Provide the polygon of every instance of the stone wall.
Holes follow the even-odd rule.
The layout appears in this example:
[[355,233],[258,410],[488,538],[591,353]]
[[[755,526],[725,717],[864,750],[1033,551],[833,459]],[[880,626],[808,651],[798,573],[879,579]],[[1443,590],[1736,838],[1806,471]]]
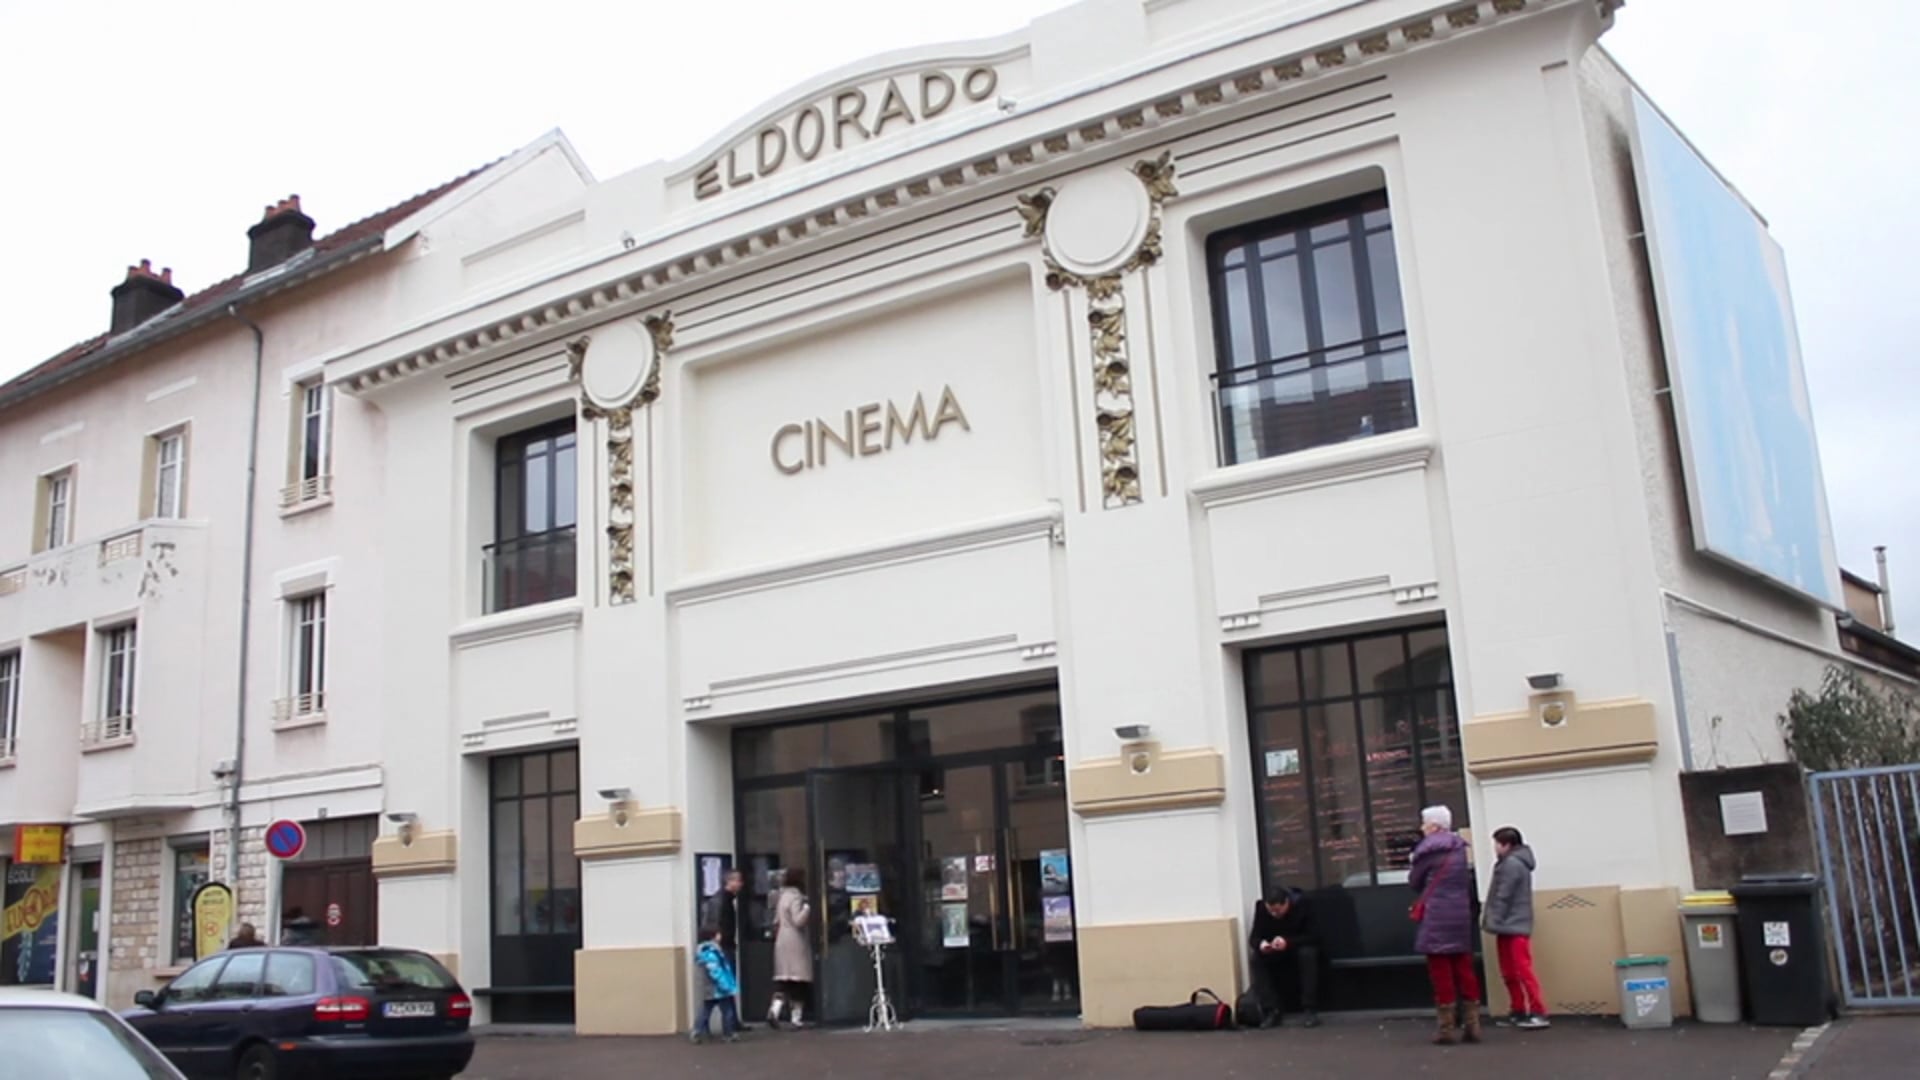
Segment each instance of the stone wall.
[[161,913],[164,840],[157,838],[117,841],[113,847],[107,995],[109,1007],[129,1007],[136,991],[152,987],[151,972],[161,964],[162,932],[166,922]]
[[240,854],[237,879],[227,871],[227,833],[225,829],[215,830],[211,838],[211,879],[228,883],[235,893],[237,922],[253,922],[263,939],[270,936],[270,921],[267,916],[268,855],[264,848],[264,826],[242,828],[240,835]]

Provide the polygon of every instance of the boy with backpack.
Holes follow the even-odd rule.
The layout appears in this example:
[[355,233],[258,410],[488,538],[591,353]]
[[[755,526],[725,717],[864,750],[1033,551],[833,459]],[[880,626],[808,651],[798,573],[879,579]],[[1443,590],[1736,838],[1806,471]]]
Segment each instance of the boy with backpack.
[[1533,928],[1532,874],[1538,863],[1519,830],[1510,826],[1498,829],[1492,834],[1497,858],[1483,914],[1483,929],[1496,936],[1499,966],[1510,1000],[1510,1015],[1501,1025],[1533,1030],[1548,1028],[1547,1006],[1533,967],[1530,941]]
[[738,1042],[739,1018],[735,999],[738,992],[738,983],[729,957],[721,944],[722,932],[717,920],[708,920],[700,927],[702,940],[696,951],[695,957],[703,986],[702,1003],[689,1034],[690,1041],[697,1045],[706,1042],[711,1035],[709,1027],[712,1013],[718,1009],[722,1020],[722,1031],[727,1042]]

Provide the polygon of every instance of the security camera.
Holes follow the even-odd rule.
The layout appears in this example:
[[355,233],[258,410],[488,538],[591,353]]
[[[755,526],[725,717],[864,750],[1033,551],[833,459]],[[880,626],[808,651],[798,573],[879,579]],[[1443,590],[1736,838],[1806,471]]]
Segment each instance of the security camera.
[[1562,684],[1562,675],[1557,672],[1536,674],[1527,676],[1527,681],[1534,690],[1541,691],[1549,691],[1559,688]]
[[236,765],[234,759],[222,759],[214,765],[211,771],[214,778],[218,780],[224,780],[233,776],[236,771]]
[[1115,735],[1122,740],[1131,741],[1138,741],[1147,738],[1150,732],[1150,725],[1144,724],[1127,724],[1114,727]]

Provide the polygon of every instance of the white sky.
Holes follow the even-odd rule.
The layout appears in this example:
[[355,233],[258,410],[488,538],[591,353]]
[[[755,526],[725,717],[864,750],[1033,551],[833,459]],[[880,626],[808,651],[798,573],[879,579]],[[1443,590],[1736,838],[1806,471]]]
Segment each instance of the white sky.
[[[1062,0],[968,0],[946,5],[897,0],[819,0],[797,3],[542,0],[537,3],[336,0],[326,4],[0,1],[0,123],[9,160],[0,184],[0,304],[13,315],[0,357],[0,380],[106,328],[110,289],[140,257],[171,268],[189,294],[245,267],[246,231],[267,203],[296,191],[323,234],[562,128],[600,178],[689,151],[757,104],[821,72],[892,48],[1008,33]],[[1920,402],[1920,368],[1905,353],[1920,337],[1920,306],[1908,257],[1920,248],[1920,142],[1909,136],[1920,104],[1920,71],[1910,47],[1920,36],[1920,5],[1903,0],[1631,0],[1604,42],[1679,125],[1768,218],[1788,255],[1842,563],[1871,577],[1873,544],[1889,544],[1897,577],[1920,590],[1920,486],[1913,480],[1913,415]],[[1920,591],[1906,608],[1920,620]]]

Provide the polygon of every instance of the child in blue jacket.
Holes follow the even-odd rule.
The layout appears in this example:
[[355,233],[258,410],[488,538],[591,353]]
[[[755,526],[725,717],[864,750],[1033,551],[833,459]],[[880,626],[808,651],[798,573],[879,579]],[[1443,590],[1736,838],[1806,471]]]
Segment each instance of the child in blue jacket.
[[689,1035],[690,1040],[696,1044],[704,1043],[710,1036],[709,1024],[714,1010],[721,1012],[723,1035],[728,1042],[737,1042],[739,1022],[736,1001],[738,983],[729,958],[720,944],[721,932],[718,922],[702,923],[701,942],[694,955],[704,988],[703,1001]]

